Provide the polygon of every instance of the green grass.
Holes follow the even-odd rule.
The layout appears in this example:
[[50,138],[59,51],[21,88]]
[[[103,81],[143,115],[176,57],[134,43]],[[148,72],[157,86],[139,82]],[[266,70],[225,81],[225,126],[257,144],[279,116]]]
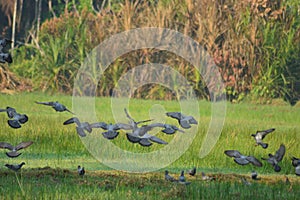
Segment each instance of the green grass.
[[[225,123],[220,138],[210,153],[204,158],[199,158],[199,151],[208,128],[211,116],[211,103],[204,101],[199,101],[200,116],[199,121],[199,128],[191,145],[187,147],[187,151],[170,165],[155,172],[134,174],[128,173],[122,173],[103,164],[93,157],[85,147],[89,143],[84,143],[75,131],[75,125],[64,126],[62,122],[73,116],[69,113],[58,113],[49,107],[35,104],[34,101],[60,101],[72,110],[72,96],[53,96],[37,93],[26,93],[16,95],[0,95],[0,109],[9,106],[14,107],[19,113],[26,113],[30,120],[19,129],[13,129],[8,126],[6,113],[0,113],[0,122],[1,126],[0,141],[16,144],[22,141],[31,140],[35,143],[27,149],[22,150],[22,155],[14,159],[6,157],[5,150],[0,150],[0,193],[5,194],[4,199],[34,199],[71,199],[114,199],[120,198],[139,199],[183,198],[192,199],[217,199],[221,197],[227,199],[240,199],[249,198],[252,193],[264,199],[295,199],[299,194],[299,177],[294,176],[294,169],[291,164],[290,157],[294,156],[299,157],[300,106],[291,107],[282,103],[274,105],[260,105],[248,103],[236,104],[227,104]],[[270,165],[263,161],[263,167],[258,168],[251,165],[239,166],[223,153],[226,149],[236,149],[245,154],[250,154],[259,158],[266,157],[268,153],[275,153],[281,143],[285,144],[287,151],[283,161],[279,164],[282,168],[280,173],[275,173]],[[131,99],[129,106],[130,114],[137,120],[142,120],[157,116],[160,105],[167,111],[175,111],[181,109],[177,101],[158,101]],[[207,183],[200,180],[200,174],[196,178],[186,177],[193,183],[185,188],[181,185],[166,183],[163,179],[163,171],[167,169],[176,176],[183,170],[191,169],[195,165],[198,170],[224,177],[219,181]],[[155,144],[148,148],[143,147],[128,142],[124,133],[120,134],[113,142],[116,146],[129,152],[141,152],[148,153],[162,149],[164,146]],[[111,110],[111,98],[97,98],[95,106],[97,121],[114,122],[114,117]],[[268,149],[263,149],[255,146],[254,140],[250,135],[261,129],[265,129],[275,127],[276,131],[265,138],[265,142],[269,143]],[[247,177],[253,168],[261,175],[267,176],[262,181],[248,186],[241,184],[239,177],[231,179],[232,174],[243,175]],[[23,161],[27,162],[22,172],[17,174],[24,190],[24,195],[20,189],[15,174],[4,167],[6,163],[14,164]],[[188,131],[184,134],[171,136],[157,132],[158,136],[169,142],[178,138],[184,140],[194,133]],[[83,165],[87,170],[87,176],[83,179],[77,176],[76,171],[77,165]],[[286,175],[293,182],[292,187],[283,183]],[[95,129],[92,134],[97,139],[101,140],[102,136]],[[175,120],[167,119],[167,123],[178,124]],[[110,154],[110,149],[103,149],[99,147],[100,151],[104,151]],[[125,113],[117,113],[123,117],[126,123]],[[52,168],[44,170],[39,169],[47,166]],[[150,165],[157,160],[149,160]],[[141,163],[135,161],[132,165]],[[114,160],[118,164],[118,159]]]

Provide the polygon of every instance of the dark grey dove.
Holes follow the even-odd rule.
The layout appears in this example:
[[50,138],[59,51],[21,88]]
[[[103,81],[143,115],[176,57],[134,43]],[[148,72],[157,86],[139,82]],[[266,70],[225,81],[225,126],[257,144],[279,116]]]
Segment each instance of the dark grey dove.
[[265,160],[269,163],[274,167],[274,171],[276,172],[280,172],[281,171],[281,167],[278,165],[279,163],[283,158],[285,154],[285,146],[282,144],[281,144],[279,149],[278,149],[275,154],[276,155],[268,154],[269,158],[263,158],[261,159]]
[[300,165],[300,159],[295,157],[290,158],[292,159],[292,164],[294,167],[298,167],[296,166]]
[[35,101],[35,103],[43,105],[51,106],[55,111],[60,112],[66,111],[71,113],[75,115],[76,114],[70,111],[70,110],[66,108],[67,107],[57,101],[53,102],[39,102]]
[[191,125],[189,124],[198,124],[198,122],[194,119],[195,118],[191,116],[187,116],[179,112],[167,112],[166,115],[172,118],[174,118],[178,120],[178,122],[182,128],[186,129],[191,128]]
[[190,170],[189,169],[187,173],[192,176],[195,176],[196,172],[196,167],[192,167],[194,168]]
[[77,170],[77,171],[80,176],[83,176],[85,174],[85,170],[83,166],[82,168],[79,164]]
[[177,131],[184,133],[185,132],[174,125],[159,123],[154,123],[152,124],[151,125],[151,126],[156,127],[161,127],[165,129],[162,129],[162,132],[166,134],[173,134]]
[[174,178],[175,177],[170,176],[168,170],[165,170],[165,180],[173,182],[177,182],[179,181]]
[[251,174],[251,178],[254,180],[260,180],[260,178],[258,178],[258,173],[256,171],[252,171]]
[[28,120],[28,116],[25,114],[19,114],[15,109],[11,107],[7,107],[6,109],[0,109],[0,112],[7,112],[7,114],[10,119],[10,120],[7,121],[10,127],[17,129],[17,128],[21,128],[21,124],[23,124],[27,122]]
[[92,128],[98,127],[97,126],[98,123],[91,124],[87,122],[80,122],[78,118],[77,117],[73,117],[69,119],[64,122],[63,125],[67,125],[73,123],[75,123],[77,125],[76,130],[78,134],[82,137],[85,137],[86,135],[85,131],[89,132],[90,133],[92,132]]
[[241,165],[246,165],[250,163],[256,166],[261,167],[262,167],[262,163],[259,160],[252,156],[246,156],[240,153],[239,151],[235,150],[227,150],[224,152],[227,156],[232,157],[234,157],[234,161],[238,164]]
[[300,176],[300,159],[295,157],[292,157],[292,164],[295,168],[295,174],[298,176]]
[[14,146],[8,143],[4,142],[0,142],[0,148],[3,148],[11,150],[10,152],[6,152],[6,154],[7,156],[12,158],[17,157],[22,154],[19,152],[18,151],[22,149],[26,148],[32,144],[34,143],[31,141],[27,141],[29,142],[22,142],[20,143],[16,146]]
[[215,178],[213,177],[208,176],[203,172],[201,174],[202,176],[202,180],[207,181],[215,180]]
[[114,124],[110,123],[108,124],[104,122],[98,122],[100,123],[95,123],[93,124],[93,128],[101,128],[108,131],[102,132],[103,137],[107,139],[111,140],[117,137],[119,134],[118,130],[122,130],[120,129],[126,130],[130,130],[133,128],[130,125],[122,123],[118,123]]
[[191,182],[186,182],[184,174],[184,172],[182,169],[181,173],[180,177],[179,175],[178,183],[182,184],[187,185],[191,184]]
[[21,169],[24,164],[25,166],[25,162],[22,162],[22,163],[14,165],[9,164],[5,164],[6,167],[16,172]]
[[2,53],[1,51],[0,56],[0,63],[12,63],[13,61],[10,53]]
[[257,133],[255,134],[250,135],[253,136],[255,140],[257,145],[261,145],[263,148],[267,148],[268,146],[268,144],[263,142],[262,140],[264,139],[266,135],[267,135],[275,130],[275,128],[271,128],[271,129],[259,131],[255,132]]

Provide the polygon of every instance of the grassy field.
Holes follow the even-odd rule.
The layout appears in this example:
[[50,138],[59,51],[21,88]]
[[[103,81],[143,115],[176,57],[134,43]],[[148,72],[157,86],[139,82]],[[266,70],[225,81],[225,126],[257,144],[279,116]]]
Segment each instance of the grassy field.
[[[19,113],[26,113],[30,120],[19,129],[13,129],[8,126],[6,113],[0,113],[1,130],[0,135],[0,141],[16,144],[22,141],[31,140],[35,143],[27,149],[22,150],[22,155],[14,159],[6,157],[5,150],[1,150],[0,159],[0,192],[4,199],[118,199],[159,199],[163,198],[186,199],[241,199],[256,197],[267,199],[294,199],[300,195],[300,178],[295,176],[290,157],[293,156],[300,157],[299,147],[300,117],[300,109],[299,104],[292,108],[283,102],[277,102],[271,105],[258,105],[249,103],[233,104],[227,103],[225,123],[220,138],[209,155],[203,158],[199,158],[199,151],[209,125],[211,114],[211,103],[204,101],[199,102],[200,117],[199,122],[199,128],[192,143],[188,148],[186,152],[170,165],[155,172],[143,173],[129,173],[117,171],[102,164],[89,153],[84,143],[75,131],[75,125],[63,126],[63,122],[73,116],[69,113],[57,113],[52,108],[35,104],[34,101],[59,101],[72,109],[72,97],[66,96],[52,96],[36,93],[29,94],[9,95],[0,95],[0,109],[9,106],[14,107]],[[226,149],[236,149],[245,154],[253,155],[258,158],[265,157],[270,153],[275,153],[280,144],[285,144],[287,151],[281,164],[282,171],[275,174],[271,166],[263,160],[263,167],[258,168],[251,165],[239,166],[223,153]],[[155,112],[162,106],[167,112],[180,109],[178,102],[168,101],[156,101],[131,99],[129,108],[133,117],[138,120],[149,119],[149,110]],[[164,170],[168,169],[175,177],[179,176],[180,171],[189,169],[196,166],[199,172],[203,171],[217,178],[215,182],[202,182],[200,173],[193,177],[186,176],[187,180],[193,183],[187,186],[166,182],[164,178]],[[111,98],[97,98],[95,106],[98,121],[115,122],[111,109]],[[119,148],[132,152],[149,152],[163,148],[161,145],[155,144],[148,148],[127,142],[125,135],[121,133],[113,142]],[[255,142],[250,135],[258,130],[276,127],[276,132],[269,135],[264,139],[269,145],[267,150],[255,146]],[[3,166],[7,163],[14,164],[22,162],[26,163],[21,172],[16,175]],[[85,178],[79,177],[76,172],[77,164],[85,167],[87,171]],[[256,182],[250,180],[249,173],[254,169],[259,173],[262,179]],[[159,137],[169,142],[176,136],[169,136],[159,133]],[[241,181],[241,176],[245,177],[253,184],[245,186]],[[290,184],[285,183],[286,177],[290,179]],[[169,121],[176,125],[176,121]],[[184,137],[191,133],[187,132]],[[104,152],[110,149],[103,149]]]

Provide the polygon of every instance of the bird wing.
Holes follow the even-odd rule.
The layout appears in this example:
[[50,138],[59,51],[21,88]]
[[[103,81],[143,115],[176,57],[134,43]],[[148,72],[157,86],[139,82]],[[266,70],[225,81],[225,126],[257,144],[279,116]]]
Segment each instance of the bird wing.
[[126,108],[124,108],[124,111],[126,115],[126,117],[134,122],[136,121],[132,118],[131,117],[128,112]]
[[119,135],[119,132],[113,131],[106,131],[108,132],[104,132],[101,134],[105,137],[104,138],[111,140],[115,138]]
[[252,156],[249,156],[245,158],[254,165],[260,167],[262,167],[262,164],[259,160]]
[[168,112],[165,114],[169,117],[175,118],[179,120],[182,118],[182,114],[179,112]]
[[8,120],[8,123],[10,127],[17,129],[17,128],[21,128],[21,126],[19,122],[17,121],[19,120]]
[[106,123],[104,122],[98,122],[90,124],[90,127],[93,128],[101,128],[105,130],[109,129],[108,128]]
[[16,151],[12,151],[10,152],[6,152],[6,155],[11,158],[13,158],[17,157],[23,153],[21,153]]
[[248,164],[250,162],[246,159],[244,158],[234,158],[234,160],[237,164],[244,165]]
[[195,119],[194,117],[190,116],[187,117],[189,123],[192,124],[198,124],[198,123]]
[[180,120],[179,123],[181,127],[186,129],[191,128],[191,127],[187,120]]
[[69,119],[64,122],[63,125],[67,125],[72,123],[76,123],[78,127],[79,125],[80,127],[80,122],[78,118],[77,117],[73,117]]
[[27,141],[29,142],[22,142],[20,143],[15,147],[16,151],[20,150],[24,148],[26,148],[34,143],[31,141]]
[[127,130],[132,130],[133,128],[130,124],[120,123],[116,123],[115,126],[116,126],[120,129]]
[[23,124],[27,122],[28,120],[28,116],[25,114],[21,114],[19,115],[20,117],[19,122]]
[[160,123],[153,123],[146,126],[154,128],[157,127],[163,127],[164,129],[165,125],[166,124]]
[[152,121],[154,120],[152,119],[147,119],[149,120],[144,120],[136,122],[134,123],[139,124],[147,122]]
[[75,113],[71,111],[67,108],[65,106],[65,110],[70,113],[74,115],[75,115]]
[[76,130],[78,134],[82,137],[85,137],[86,135],[84,131],[85,130],[79,127],[76,127]]
[[238,158],[241,157],[242,154],[238,151],[236,150],[227,150],[223,152],[227,155],[227,156],[232,157]]
[[299,165],[295,168],[295,172],[297,176],[300,176],[300,165]]
[[139,142],[139,143],[141,146],[145,146],[148,147],[152,145],[152,141],[151,143],[147,138],[142,138]]
[[52,106],[54,105],[54,102],[39,102],[35,101],[35,103],[43,105]]
[[6,149],[13,150],[14,148],[10,143],[2,142],[0,142],[0,148],[5,148]]
[[261,134],[262,135],[262,139],[268,134],[274,131],[275,129],[276,128],[272,128],[270,129],[259,131],[257,131],[256,134]]
[[130,133],[126,133],[127,138],[130,142],[135,143],[139,142],[141,139],[141,138],[135,136]]
[[276,152],[274,156],[275,158],[278,162],[281,161],[285,153],[285,147],[282,143],[280,146],[280,147]]
[[153,142],[155,142],[159,144],[168,144],[168,143],[161,139],[155,136],[150,136],[149,139]]

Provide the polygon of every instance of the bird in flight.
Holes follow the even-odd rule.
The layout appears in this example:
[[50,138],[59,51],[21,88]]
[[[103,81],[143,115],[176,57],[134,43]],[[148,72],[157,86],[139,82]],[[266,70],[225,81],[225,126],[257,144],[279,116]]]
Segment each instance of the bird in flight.
[[195,119],[195,118],[191,116],[187,116],[179,112],[168,112],[165,114],[169,117],[174,118],[178,120],[178,122],[182,128],[187,129],[191,128],[191,125],[189,124],[198,124],[198,123]]
[[79,136],[84,137],[86,136],[85,130],[86,131],[89,133],[93,132],[92,131],[92,128],[97,128],[98,124],[99,123],[93,123],[91,124],[87,122],[80,122],[80,121],[77,117],[73,117],[69,119],[64,122],[63,125],[66,125],[74,123],[77,125],[76,130]]
[[35,101],[35,103],[43,105],[51,106],[55,111],[60,112],[66,111],[70,113],[75,115],[76,114],[70,111],[70,110],[66,108],[67,107],[57,101],[53,102],[39,102]]
[[265,150],[268,146],[268,144],[263,142],[262,140],[264,139],[266,135],[267,135],[275,130],[275,128],[271,128],[271,129],[259,131],[256,132],[256,134],[253,134],[250,136],[254,137],[255,140],[257,145],[261,145]]
[[10,119],[7,121],[9,126],[16,129],[19,128],[21,128],[21,124],[23,124],[27,122],[28,120],[28,116],[25,114],[19,114],[15,109],[11,107],[7,107],[6,109],[0,109],[0,112],[6,112],[7,114]]
[[27,141],[29,142],[22,142],[15,146],[11,145],[10,143],[4,142],[0,142],[0,148],[9,149],[10,151],[11,152],[6,152],[6,154],[7,156],[12,158],[17,157],[23,153],[17,152],[20,150],[28,147],[34,143],[31,141]]
[[269,153],[268,156],[270,157],[266,158],[261,158],[264,160],[265,160],[273,166],[275,172],[279,172],[281,171],[281,167],[278,165],[279,163],[283,158],[285,154],[285,147],[282,143],[279,148],[276,152],[275,155],[273,155]]
[[227,156],[232,157],[234,157],[234,160],[237,164],[242,165],[246,165],[250,163],[254,165],[255,166],[262,167],[262,163],[257,159],[253,156],[246,156],[240,153],[239,151],[235,150],[227,150],[224,152]]

